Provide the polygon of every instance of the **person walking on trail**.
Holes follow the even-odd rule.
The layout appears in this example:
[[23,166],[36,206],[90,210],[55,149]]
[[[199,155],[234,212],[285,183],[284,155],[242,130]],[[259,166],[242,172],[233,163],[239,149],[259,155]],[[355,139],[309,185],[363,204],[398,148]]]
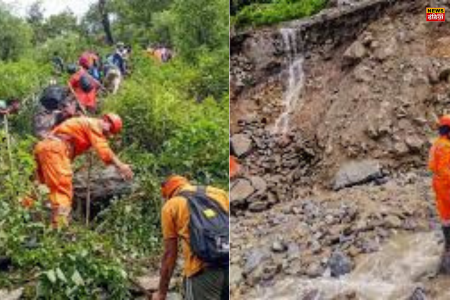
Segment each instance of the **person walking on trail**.
[[85,109],[92,113],[95,113],[97,109],[97,93],[101,86],[101,84],[94,78],[88,72],[94,63],[92,57],[89,55],[82,55],[79,60],[79,64],[80,68],[74,75],[72,75],[69,81],[69,86],[73,91],[79,102]]
[[444,239],[444,250],[441,265],[441,273],[450,274],[450,115],[443,115],[439,121],[439,137],[433,144],[430,151],[429,163],[429,169],[433,172],[432,186],[435,194],[437,211],[441,222]]
[[40,99],[40,104],[36,112],[33,117],[33,125],[34,135],[41,140],[47,137],[50,133],[52,129],[66,120],[77,115],[77,105],[75,97],[67,87],[55,85],[56,86],[50,86],[45,89]]
[[52,63],[56,74],[59,74],[57,75],[64,73],[65,68],[64,65],[64,61],[61,57],[57,51],[56,50],[53,54]]
[[76,117],[70,119],[64,122],[53,129],[50,135],[36,145],[34,149],[34,153],[37,164],[37,174],[38,180],[49,188],[50,193],[49,198],[52,210],[52,225],[56,228],[62,226],[68,225],[72,206],[73,193],[72,180],[73,175],[71,163],[74,159],[87,151],[93,147],[102,161],[106,164],[114,164],[124,179],[129,180],[134,176],[130,166],[122,162],[109,147],[107,140],[110,136],[118,134],[122,128],[122,120],[117,114],[109,113],[100,118]]
[[218,188],[194,186],[184,177],[176,175],[168,178],[162,185],[162,195],[165,200],[162,210],[161,217],[164,246],[164,252],[161,264],[159,290],[152,296],[152,300],[162,300],[166,299],[170,282],[176,263],[178,255],[178,244],[181,240],[184,256],[184,294],[186,300],[220,300],[229,299],[228,277],[229,257],[229,198],[226,192]]
[[116,50],[115,51],[108,59],[110,64],[111,64],[117,67],[120,71],[122,76],[125,76],[127,72],[126,68],[126,64],[125,60],[126,52],[125,46],[123,42],[118,42],[116,46]]

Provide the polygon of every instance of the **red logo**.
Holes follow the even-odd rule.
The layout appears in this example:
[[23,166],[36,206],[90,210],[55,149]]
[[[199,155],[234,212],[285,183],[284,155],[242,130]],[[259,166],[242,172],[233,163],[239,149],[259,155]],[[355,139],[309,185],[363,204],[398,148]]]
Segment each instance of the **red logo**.
[[445,8],[426,8],[426,15],[427,21],[434,22],[444,22],[445,20]]

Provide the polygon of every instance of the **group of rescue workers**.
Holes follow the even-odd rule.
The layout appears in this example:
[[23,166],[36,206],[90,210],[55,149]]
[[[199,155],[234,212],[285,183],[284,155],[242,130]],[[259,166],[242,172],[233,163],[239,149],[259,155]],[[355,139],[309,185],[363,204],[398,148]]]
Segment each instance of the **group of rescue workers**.
[[[131,166],[121,161],[108,145],[108,139],[120,133],[124,125],[120,116],[114,113],[106,113],[100,117],[93,116],[98,112],[97,94],[101,86],[102,68],[117,67],[125,76],[128,72],[127,63],[131,49],[120,43],[111,58],[109,66],[102,66],[98,55],[92,52],[84,52],[79,59],[78,66],[70,66],[69,70],[72,76],[66,86],[50,86],[44,90],[40,99],[40,108],[34,117],[34,130],[38,140],[34,148],[34,155],[37,167],[36,174],[36,184],[46,185],[49,191],[48,199],[51,210],[51,223],[54,228],[61,230],[69,225],[74,198],[72,181],[74,172],[72,166],[73,160],[92,149],[106,165],[113,165],[124,180],[131,180],[134,176]],[[186,177],[172,174],[161,185],[162,196],[165,201],[162,208],[161,219],[164,242],[164,253],[162,258],[159,290],[151,296],[151,299],[163,300],[167,297],[170,281],[175,268],[178,255],[178,244],[182,245],[184,257],[184,299],[224,300],[229,298],[228,281],[229,249],[229,200],[228,193],[218,188],[193,186]],[[17,113],[20,101],[15,100],[0,107],[0,114],[5,115]],[[36,196],[30,195],[22,200],[22,205],[30,209],[34,206]],[[53,62],[61,71],[65,70],[63,60],[55,58]]]

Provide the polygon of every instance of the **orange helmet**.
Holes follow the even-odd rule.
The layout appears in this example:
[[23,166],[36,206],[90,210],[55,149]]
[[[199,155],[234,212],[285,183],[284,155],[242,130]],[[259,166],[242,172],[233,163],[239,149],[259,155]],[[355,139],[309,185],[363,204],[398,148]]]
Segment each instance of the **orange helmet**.
[[121,117],[119,115],[112,113],[108,113],[103,116],[103,119],[107,121],[112,125],[111,128],[111,133],[113,134],[117,134],[122,130],[123,124]]
[[442,116],[439,120],[439,127],[444,126],[449,126],[450,128],[450,115],[446,115]]
[[183,185],[187,184],[189,183],[188,179],[182,176],[176,175],[171,175],[161,186],[161,191],[163,198],[168,199],[172,196],[175,191]]

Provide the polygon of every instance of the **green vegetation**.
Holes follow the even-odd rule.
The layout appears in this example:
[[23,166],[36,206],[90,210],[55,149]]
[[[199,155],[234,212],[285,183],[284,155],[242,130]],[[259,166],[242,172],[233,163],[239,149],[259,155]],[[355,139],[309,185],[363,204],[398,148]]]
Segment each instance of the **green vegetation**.
[[232,7],[231,9],[234,16],[232,16],[232,23],[239,27],[268,25],[285,21],[306,17],[315,14],[327,6],[328,0],[271,0],[243,1],[237,0],[232,2]]
[[[115,111],[123,117],[125,124],[124,131],[113,147],[123,160],[132,164],[138,189],[130,195],[115,199],[100,212],[87,228],[82,217],[77,215],[69,229],[60,232],[50,229],[49,212],[45,205],[48,191],[41,186],[33,186],[31,180],[35,168],[32,151],[35,140],[31,136],[31,119],[38,92],[44,88],[53,76],[61,84],[67,83],[67,75],[56,77],[52,74],[51,57],[57,50],[66,62],[74,62],[83,50],[92,49],[103,55],[113,50],[106,40],[96,3],[78,23],[70,11],[45,19],[39,4],[33,5],[25,19],[16,18],[0,4],[0,99],[20,98],[24,109],[17,115],[8,117],[9,135],[4,122],[0,121],[0,256],[13,260],[9,270],[0,270],[0,288],[25,287],[24,299],[133,299],[130,293],[131,279],[158,258],[161,245],[159,213],[161,208],[160,183],[165,176],[174,173],[185,175],[200,184],[211,184],[228,189],[228,3],[223,0],[206,1],[156,0],[136,1],[112,0],[106,2],[107,13],[112,16],[111,27],[114,40],[133,44],[132,74],[126,79],[117,95],[103,98],[103,111]],[[168,64],[159,65],[144,54],[141,46],[162,43],[174,49],[177,57]],[[37,207],[31,210],[24,209],[18,202],[31,191],[39,195]],[[85,160],[79,159],[75,164],[82,165]]]

